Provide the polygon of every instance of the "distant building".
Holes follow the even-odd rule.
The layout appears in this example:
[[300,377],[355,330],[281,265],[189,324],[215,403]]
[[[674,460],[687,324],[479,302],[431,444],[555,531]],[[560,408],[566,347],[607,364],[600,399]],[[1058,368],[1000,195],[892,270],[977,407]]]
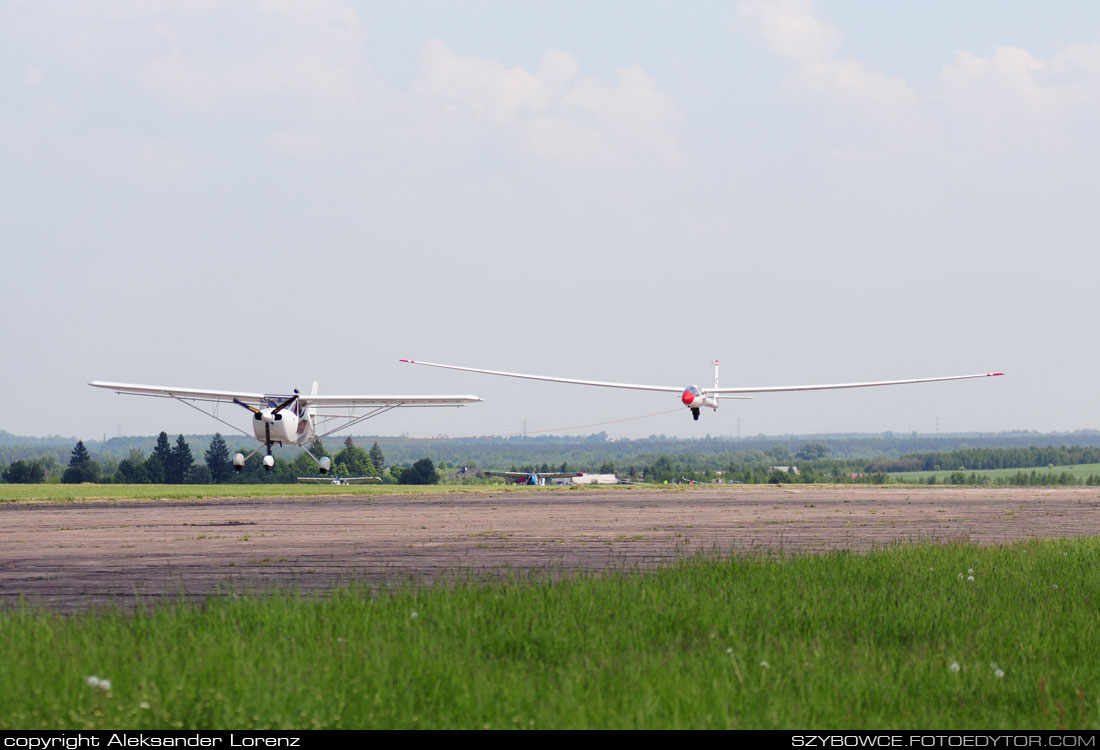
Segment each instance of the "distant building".
[[769,469],[773,471],[776,470],[791,474],[798,475],[800,474],[799,470],[797,466],[773,466]]

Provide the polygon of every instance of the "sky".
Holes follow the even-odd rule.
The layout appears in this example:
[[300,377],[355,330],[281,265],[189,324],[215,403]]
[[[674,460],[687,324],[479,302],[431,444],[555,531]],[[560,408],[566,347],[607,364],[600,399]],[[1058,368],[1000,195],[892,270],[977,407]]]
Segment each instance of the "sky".
[[[1084,429],[1097,427],[1098,187],[1100,104],[1100,6],[1093,2],[868,2],[791,0],[726,2],[369,2],[270,0],[0,0],[0,326],[5,346],[3,431],[95,437],[222,429],[179,403],[111,394],[86,386],[94,380],[284,393],[319,380],[322,393],[476,394],[485,401],[463,409],[396,410],[362,427],[364,433],[419,436],[606,431],[611,437]],[[721,360],[722,385],[779,385],[925,377],[1003,371],[1004,378],[853,391],[762,395],[692,419],[676,396],[514,380],[400,364],[402,358],[567,377],[680,386],[712,382],[711,361]]]

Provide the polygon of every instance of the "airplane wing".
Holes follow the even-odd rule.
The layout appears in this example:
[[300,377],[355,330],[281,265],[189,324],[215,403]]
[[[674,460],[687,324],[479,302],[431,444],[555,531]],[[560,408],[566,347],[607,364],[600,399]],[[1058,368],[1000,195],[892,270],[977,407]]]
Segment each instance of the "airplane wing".
[[199,389],[178,387],[134,384],[97,381],[91,381],[89,385],[114,391],[121,394],[139,395],[204,401],[223,402],[231,402],[235,399],[247,403],[265,405],[270,398],[286,398],[290,396],[270,396],[258,393]]
[[545,479],[556,478],[570,478],[583,476],[583,472],[538,472],[538,476]]
[[316,484],[328,484],[332,485],[351,484],[382,483],[382,477],[372,476],[363,476],[361,477],[342,477],[338,478],[318,477],[298,477],[297,481],[301,483]]
[[481,369],[402,359],[401,362],[471,372],[545,381],[615,388],[680,393],[684,388],[677,386],[661,386],[610,382],[563,378]]
[[[263,406],[273,401],[282,402],[293,394],[267,394],[247,392],[228,391],[96,381],[91,381],[89,385],[114,391],[121,394],[139,395],[200,401],[223,402],[239,401],[244,403]],[[422,395],[315,395],[299,394],[299,402],[320,407],[343,408],[378,406],[458,406],[481,401],[480,397],[469,395],[426,396]]]
[[500,476],[518,478],[525,478],[529,476],[529,472],[520,472],[498,471],[484,471],[483,474],[494,476]]
[[350,408],[368,406],[399,406],[403,407],[424,406],[462,406],[466,404],[483,401],[479,397],[472,395],[384,395],[377,396],[310,395],[301,394],[299,398],[299,402],[323,408]]
[[[737,398],[739,394],[841,389],[886,386],[1001,376],[1003,372],[980,374],[884,381],[831,384],[780,386],[758,386],[714,388],[708,387],[701,388],[706,393],[728,398]],[[627,389],[673,392],[680,393],[684,387],[646,385],[572,379],[497,371],[402,359],[402,362],[464,371],[546,381]]]
[[874,387],[969,379],[1001,376],[1005,373],[992,373],[898,380],[832,384],[781,386],[762,386],[710,388],[705,389],[707,393],[722,396],[733,394],[822,390]]

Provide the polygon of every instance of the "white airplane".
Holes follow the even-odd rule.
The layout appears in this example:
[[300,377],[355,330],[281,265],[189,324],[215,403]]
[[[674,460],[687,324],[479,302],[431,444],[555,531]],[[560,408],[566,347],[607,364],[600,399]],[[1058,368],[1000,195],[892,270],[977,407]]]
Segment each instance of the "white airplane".
[[[312,442],[396,408],[413,407],[457,407],[482,400],[474,395],[413,396],[401,395],[318,395],[318,383],[314,381],[310,395],[303,395],[296,389],[290,394],[267,394],[94,381],[88,385],[114,391],[118,393],[176,399],[249,437],[256,439],[267,449],[262,464],[268,471],[275,465],[271,450],[273,445],[296,445],[317,461],[319,471],[325,475],[331,468],[331,459],[327,457],[317,458],[306,447]],[[252,413],[252,435],[220,417],[217,412],[221,403],[237,404]],[[238,452],[233,459],[234,468],[240,472],[244,467],[246,457]],[[210,402],[214,404],[212,412],[197,406],[195,402]]]
[[382,477],[374,476],[343,477],[334,476],[330,477],[298,477],[297,481],[301,483],[314,484],[351,485],[374,483],[382,483]]
[[690,410],[695,420],[699,419],[701,408],[711,408],[717,412],[720,399],[753,398],[744,394],[858,388],[898,385],[1001,376],[1000,372],[980,374],[884,381],[810,385],[774,386],[719,387],[719,361],[714,361],[714,388],[706,388],[691,384],[685,387],[645,385],[553,377],[482,369],[402,359],[405,363],[502,376],[583,385],[625,389],[671,392],[680,393],[682,405]]
[[512,480],[514,484],[537,486],[541,486],[545,485],[547,479],[571,478],[582,476],[582,472],[537,472],[533,471],[529,472],[525,471],[520,472],[487,470],[483,472],[485,475],[502,477]]

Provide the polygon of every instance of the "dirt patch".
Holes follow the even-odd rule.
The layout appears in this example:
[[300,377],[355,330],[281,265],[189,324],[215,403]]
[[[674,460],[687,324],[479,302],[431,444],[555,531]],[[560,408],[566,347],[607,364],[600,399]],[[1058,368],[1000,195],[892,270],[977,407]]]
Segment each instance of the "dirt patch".
[[530,571],[560,573],[658,565],[697,551],[736,553],[758,550],[813,552],[838,548],[867,549],[900,541],[964,541],[988,543],[1100,533],[1100,488],[1002,488],[813,486],[698,486],[676,491],[636,488],[576,491],[565,488],[478,494],[455,493],[320,497],[8,504],[0,506],[0,606],[16,604],[22,598],[65,611],[109,602],[123,606],[169,597],[205,595],[233,589],[289,587],[315,592],[353,581],[377,584],[406,580],[431,581],[444,577],[486,577]]

